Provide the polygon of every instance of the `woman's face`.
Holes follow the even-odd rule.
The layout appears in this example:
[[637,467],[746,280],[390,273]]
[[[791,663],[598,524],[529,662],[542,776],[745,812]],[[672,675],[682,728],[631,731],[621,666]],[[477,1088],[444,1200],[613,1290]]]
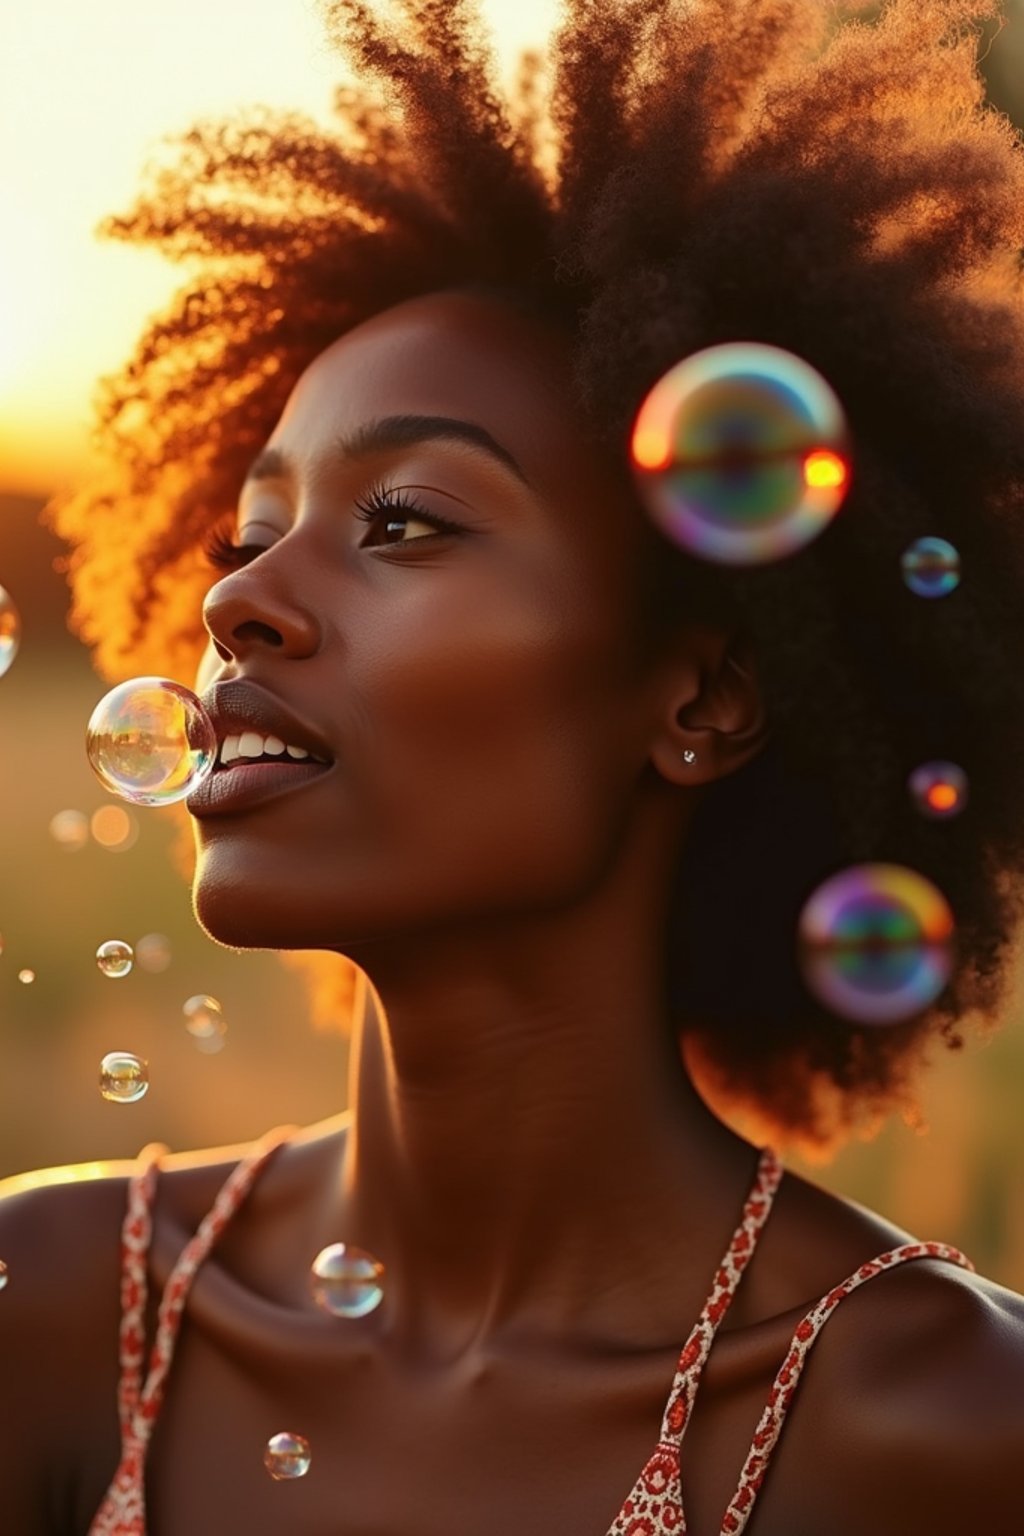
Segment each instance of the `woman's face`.
[[[198,675],[200,689],[242,678],[298,719],[329,768],[219,767],[208,804],[192,805],[199,854],[194,891],[198,919],[212,936],[234,946],[358,949],[360,941],[427,933],[536,912],[579,899],[607,868],[623,835],[647,763],[652,700],[641,662],[639,561],[650,552],[650,530],[586,439],[569,401],[569,343],[542,324],[477,295],[445,294],[416,299],[382,313],[334,343],[301,376],[267,445],[282,456],[282,467],[245,483],[233,534],[245,561],[210,588],[204,613],[212,638]],[[250,798],[231,787],[266,771],[277,788]],[[362,516],[378,495],[401,504]],[[440,436],[439,417],[458,424]]]

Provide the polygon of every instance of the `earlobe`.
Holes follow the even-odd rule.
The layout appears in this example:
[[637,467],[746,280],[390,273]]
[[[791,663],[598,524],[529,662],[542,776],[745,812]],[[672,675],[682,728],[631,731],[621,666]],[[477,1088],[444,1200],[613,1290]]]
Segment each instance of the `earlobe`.
[[681,702],[677,696],[670,701],[664,726],[652,749],[652,762],[660,774],[671,783],[686,785],[712,782],[737,770],[760,752],[770,734],[765,706],[752,665],[739,662],[732,647],[723,655],[721,649],[712,666],[702,666],[697,692],[692,692],[692,669],[690,675],[691,691]]

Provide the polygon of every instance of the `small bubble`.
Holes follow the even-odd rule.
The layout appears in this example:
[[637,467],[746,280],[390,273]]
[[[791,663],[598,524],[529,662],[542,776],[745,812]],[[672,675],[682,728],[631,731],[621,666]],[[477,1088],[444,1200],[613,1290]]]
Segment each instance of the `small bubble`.
[[271,1477],[276,1480],[291,1480],[307,1475],[311,1462],[310,1444],[304,1437],[287,1432],[280,1432],[269,1439],[264,1452],[264,1464]]
[[85,814],[78,810],[68,809],[55,814],[49,824],[49,832],[54,841],[63,849],[70,852],[79,851],[87,843],[89,835],[89,822]]
[[29,968],[25,968],[18,971],[18,981],[28,986],[36,980],[36,974],[34,970]]
[[9,1277],[7,1264],[0,1259],[0,1292],[7,1286]]
[[138,964],[146,971],[157,974],[166,970],[171,962],[172,954],[170,942],[166,935],[154,932],[145,935],[138,940],[135,946],[135,957]]
[[842,406],[826,380],[805,361],[781,349],[756,343],[729,343],[694,353],[667,372],[645,398],[633,427],[630,449],[639,495],[660,530],[691,555],[727,565],[749,565],[777,561],[805,546],[826,528],[844,501],[851,477],[848,431]]
[[332,1315],[351,1319],[363,1317],[376,1308],[383,1298],[384,1265],[362,1249],[347,1244],[337,1243],[324,1248],[313,1261],[311,1268],[311,1285],[314,1297],[318,1304]]
[[929,819],[944,820],[959,814],[966,804],[968,791],[967,777],[963,769],[951,762],[939,760],[922,764],[911,773],[908,780],[908,787],[916,808]]
[[135,1103],[145,1095],[149,1088],[148,1064],[134,1054],[115,1050],[105,1055],[101,1062],[99,1080],[101,1093],[104,1098],[116,1103]]
[[215,1053],[222,1048],[227,1027],[221,1005],[217,999],[207,994],[198,994],[189,998],[184,1004],[182,1009],[187,1030],[199,1048],[209,1054]]
[[923,1012],[940,993],[951,975],[954,922],[949,906],[939,889],[917,872],[899,865],[874,863],[852,866],[827,879],[812,894],[799,916],[798,933],[800,966],[807,987],[831,1012],[859,1023],[885,1025],[899,1023]]
[[101,972],[106,976],[113,978],[124,977],[131,972],[133,965],[133,952],[131,946],[121,940],[114,939],[102,942],[96,952],[96,963]]
[[960,584],[960,556],[955,547],[944,539],[930,536],[917,539],[904,552],[901,558],[901,566],[905,585],[917,596],[934,599],[948,595]]
[[107,851],[118,852],[128,851],[138,839],[138,824],[134,817],[120,806],[106,805],[97,810],[91,818],[90,827],[93,839]]
[[130,680],[115,687],[95,706],[87,727],[86,748],[89,761],[100,782],[122,798],[138,805],[159,806],[182,800],[196,788],[213,768],[216,752],[216,737],[212,723],[196,695],[185,686],[165,678],[149,676]]
[[19,613],[7,591],[0,586],[0,677],[7,673],[16,656],[20,645],[21,626]]

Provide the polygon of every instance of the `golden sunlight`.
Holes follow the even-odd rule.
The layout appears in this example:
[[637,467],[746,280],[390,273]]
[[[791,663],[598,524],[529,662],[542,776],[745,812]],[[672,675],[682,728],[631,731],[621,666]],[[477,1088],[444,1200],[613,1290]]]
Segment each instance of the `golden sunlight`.
[[[160,139],[186,130],[196,117],[225,116],[255,104],[300,111],[329,127],[332,90],[345,78],[340,60],[327,43],[317,0],[281,0],[273,7],[255,8],[245,0],[182,0],[158,11],[130,0],[48,0],[44,6],[0,9],[0,203],[5,215],[0,254],[0,491],[47,495],[79,472],[89,455],[90,400],[96,380],[124,359],[149,314],[165,304],[190,273],[151,250],[139,250],[96,239],[93,230],[106,214],[126,211],[138,191],[143,165],[161,152]],[[556,16],[556,0],[483,0],[506,71],[522,47],[542,41]]]

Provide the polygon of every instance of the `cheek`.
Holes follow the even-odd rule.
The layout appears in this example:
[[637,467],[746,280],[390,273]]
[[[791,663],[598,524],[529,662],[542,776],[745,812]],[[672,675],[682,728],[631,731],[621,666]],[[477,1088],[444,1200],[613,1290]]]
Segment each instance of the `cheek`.
[[473,881],[487,875],[505,886],[547,877],[570,879],[604,853],[610,827],[618,821],[616,767],[624,732],[623,699],[610,672],[603,636],[540,624],[504,625],[478,623],[459,646],[380,651],[361,677],[359,714],[366,721],[366,736],[356,744],[352,762],[366,765],[353,803],[367,808],[380,843],[437,877],[442,863],[451,879]]

